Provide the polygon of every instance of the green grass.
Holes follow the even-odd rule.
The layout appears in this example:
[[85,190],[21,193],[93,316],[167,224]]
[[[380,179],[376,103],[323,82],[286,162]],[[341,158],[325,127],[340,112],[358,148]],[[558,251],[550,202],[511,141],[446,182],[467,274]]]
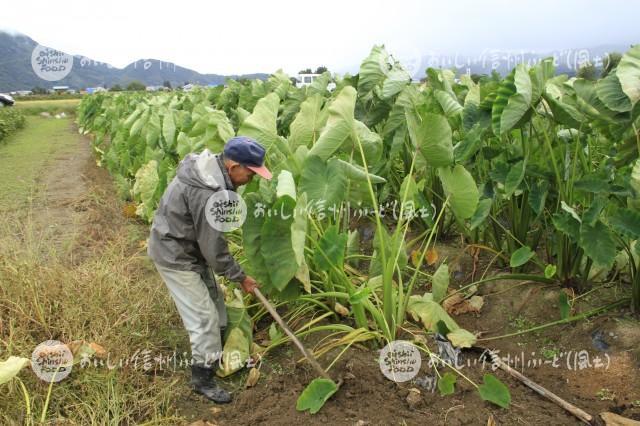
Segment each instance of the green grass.
[[25,114],[34,115],[40,114],[42,112],[47,112],[51,114],[56,114],[64,111],[66,115],[74,114],[79,104],[81,99],[59,99],[37,100],[23,100],[17,99],[14,108],[23,110]]
[[8,137],[0,147],[0,212],[16,209],[29,203],[38,193],[38,180],[43,169],[47,163],[58,155],[72,152],[74,144],[78,143],[79,135],[70,132],[71,119],[58,119],[35,117],[28,117],[25,128]]

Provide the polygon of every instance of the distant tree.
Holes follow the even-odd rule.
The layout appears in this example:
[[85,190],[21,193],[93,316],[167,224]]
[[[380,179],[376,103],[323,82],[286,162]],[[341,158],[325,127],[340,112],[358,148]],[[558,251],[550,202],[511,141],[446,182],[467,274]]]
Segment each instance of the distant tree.
[[44,88],[37,86],[32,89],[33,94],[41,95],[43,94],[47,94],[47,90]]
[[147,88],[146,87],[142,82],[138,81],[133,81],[127,85],[126,90],[129,91],[143,91]]
[[118,84],[114,84],[109,90],[113,92],[123,91],[123,88]]
[[612,52],[607,54],[603,61],[603,69],[601,77],[605,77],[614,69],[615,69],[622,58],[622,54],[618,52]]
[[320,66],[316,68],[315,74],[321,74],[328,71],[327,67],[323,66]]
[[169,89],[172,89],[172,86],[170,81],[166,80],[163,82],[163,86]]
[[595,65],[588,61],[580,65],[576,75],[578,78],[582,78],[586,80],[597,80],[597,73]]
[[300,73],[297,74],[313,74],[312,70],[309,68],[305,69],[304,69],[298,72]]
[[469,75],[471,76],[470,77],[473,82],[477,84],[480,80],[482,77],[486,77],[486,75],[485,74],[481,74],[473,73]]
[[298,82],[296,78],[294,77],[290,77],[290,82],[291,80],[292,85],[296,85]]

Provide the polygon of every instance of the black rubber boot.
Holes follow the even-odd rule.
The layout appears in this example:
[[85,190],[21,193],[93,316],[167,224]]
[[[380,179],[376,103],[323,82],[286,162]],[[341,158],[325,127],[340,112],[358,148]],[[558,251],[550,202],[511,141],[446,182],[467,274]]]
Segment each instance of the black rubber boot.
[[192,373],[191,384],[194,392],[204,395],[205,397],[214,402],[222,404],[231,402],[231,395],[217,384],[214,377],[214,369],[196,365],[191,366]]

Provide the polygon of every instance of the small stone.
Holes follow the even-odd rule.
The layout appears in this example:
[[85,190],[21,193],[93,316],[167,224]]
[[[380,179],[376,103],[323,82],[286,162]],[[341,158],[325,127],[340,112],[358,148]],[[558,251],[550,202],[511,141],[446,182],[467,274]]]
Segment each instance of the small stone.
[[213,407],[209,410],[211,414],[216,415],[222,412],[222,409],[219,407]]
[[364,426],[369,424],[369,422],[362,420],[358,420],[355,424],[355,426]]
[[406,398],[406,400],[409,406],[409,408],[414,409],[422,402],[422,399],[420,390],[416,388],[411,388]]
[[355,375],[349,372],[348,372],[344,374],[344,380],[353,380],[357,377]]

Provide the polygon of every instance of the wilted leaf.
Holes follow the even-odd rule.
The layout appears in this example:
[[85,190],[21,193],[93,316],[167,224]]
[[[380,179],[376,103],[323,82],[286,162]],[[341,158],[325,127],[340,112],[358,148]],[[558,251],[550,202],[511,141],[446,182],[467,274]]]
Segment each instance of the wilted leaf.
[[250,370],[245,383],[245,387],[249,388],[255,386],[259,380],[260,374],[259,370],[254,367],[250,369]]
[[250,315],[248,313],[239,290],[234,291],[234,298],[226,303],[226,307],[228,320],[227,329],[227,337],[223,349],[222,363],[220,367],[215,373],[220,377],[225,377],[243,368],[249,358],[252,349],[253,333],[253,328]]
[[435,248],[432,248],[428,249],[425,255],[426,261],[427,261],[427,265],[431,266],[435,264],[438,260],[439,258],[437,250]]
[[14,356],[10,356],[7,360],[0,362],[0,385],[5,383],[9,381],[14,377],[25,367],[30,364],[30,360],[26,358],[18,357]]
[[475,344],[477,340],[476,336],[472,333],[462,328],[457,329],[449,332],[446,336],[453,346],[461,348],[470,348]]
[[[76,340],[71,342],[67,345],[69,349],[73,355],[74,359],[74,364],[78,363],[84,358],[90,358],[96,355],[96,349],[91,345],[95,345],[94,343],[90,344],[83,340]],[[103,347],[99,347],[103,352],[106,356],[106,352]]]
[[416,295],[410,296],[409,304],[407,310],[416,320],[419,319],[427,330],[434,331],[438,330],[437,325],[441,320],[449,330],[454,330],[460,327],[455,322],[440,305],[432,300],[432,295],[428,293],[421,297]]
[[105,358],[107,354],[107,352],[105,348],[98,344],[92,341],[89,345],[94,352],[97,358]]
[[639,426],[640,422],[624,417],[614,413],[608,412],[601,412],[600,416],[604,422],[605,426]]
[[482,296],[473,296],[467,299],[466,300],[464,294],[456,293],[444,300],[443,305],[444,309],[449,313],[453,315],[458,315],[466,313],[479,313],[484,304],[484,300]]
[[308,293],[311,293],[311,289],[310,272],[307,263],[303,260],[302,264],[299,267],[295,274],[295,278],[297,278],[303,285],[304,290]]

